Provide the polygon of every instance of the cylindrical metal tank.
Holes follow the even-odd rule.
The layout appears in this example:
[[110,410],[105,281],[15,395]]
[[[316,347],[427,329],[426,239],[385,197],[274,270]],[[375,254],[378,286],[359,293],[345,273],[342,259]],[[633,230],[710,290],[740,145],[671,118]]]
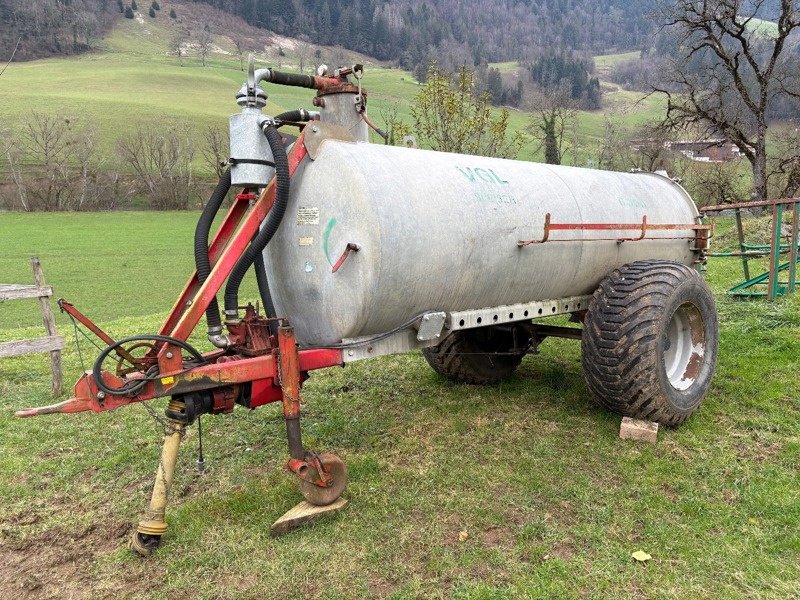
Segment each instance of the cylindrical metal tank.
[[[690,264],[696,258],[688,239],[649,239],[693,236],[692,229],[650,232],[643,241],[587,241],[599,238],[637,237],[637,231],[553,231],[548,242],[520,247],[517,241],[542,238],[546,213],[553,223],[641,223],[645,215],[649,224],[697,224],[699,212],[686,192],[669,178],[649,173],[621,173],[369,144],[328,140],[322,143],[315,160],[306,159],[293,177],[291,196],[285,219],[264,254],[277,314],[289,318],[301,343],[320,345],[391,330],[424,311],[468,310],[592,293],[607,274],[620,265],[642,259],[664,259]],[[335,273],[331,270],[350,243],[358,245]]]

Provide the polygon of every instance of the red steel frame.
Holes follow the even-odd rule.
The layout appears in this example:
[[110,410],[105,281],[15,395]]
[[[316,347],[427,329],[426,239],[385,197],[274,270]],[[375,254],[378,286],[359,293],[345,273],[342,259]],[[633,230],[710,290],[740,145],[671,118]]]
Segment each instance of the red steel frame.
[[[161,397],[252,382],[254,391],[258,389],[267,399],[257,403],[253,407],[268,402],[282,400],[278,369],[279,353],[276,348],[269,354],[249,358],[232,357],[188,370],[183,367],[181,348],[164,342],[158,350],[159,378],[149,382],[133,396],[106,396],[96,385],[90,372],[84,373],[74,387],[74,397],[58,404],[20,411],[16,414],[23,417],[56,413],[71,413],[91,410],[97,412],[110,410],[133,403]],[[212,270],[205,282],[199,286],[196,271],[190,278],[158,333],[183,341],[187,340],[246,249],[275,201],[275,184],[273,179],[256,201],[254,194],[246,192],[237,196],[210,244],[209,253]],[[343,364],[342,351],[338,349],[312,349],[298,351],[298,378],[308,371]],[[290,176],[294,173],[307,154],[301,132],[288,156]],[[113,343],[110,337],[65,301],[64,309],[87,326],[107,343]],[[110,373],[103,372],[104,383],[117,387],[123,380]],[[223,351],[208,353],[205,357],[211,361],[222,357]]]

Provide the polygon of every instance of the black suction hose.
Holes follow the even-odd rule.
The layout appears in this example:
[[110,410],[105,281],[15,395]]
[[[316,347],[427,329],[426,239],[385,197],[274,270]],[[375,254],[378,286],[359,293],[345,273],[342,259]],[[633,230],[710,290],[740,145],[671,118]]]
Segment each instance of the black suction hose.
[[315,77],[308,75],[280,72],[269,68],[269,74],[262,79],[275,84],[313,89],[317,89]]
[[[201,286],[208,277],[211,271],[209,255],[209,235],[212,224],[231,186],[231,172],[227,169],[220,179],[208,202],[202,212],[196,227],[194,241],[194,253],[198,282]],[[215,296],[206,310],[206,318],[209,331],[219,333],[222,329],[221,319],[217,300]]]
[[[259,293],[267,316],[273,318],[277,316],[269,285],[268,279],[264,262],[260,256],[254,262],[254,266]],[[278,325],[277,321],[269,321],[269,328],[272,335],[277,335]]]
[[311,112],[301,108],[294,110],[285,112],[280,114],[275,117],[275,120],[281,122],[306,122],[312,120]]
[[254,262],[261,259],[261,253],[276,232],[283,218],[289,200],[290,178],[288,158],[279,133],[275,127],[269,125],[264,132],[269,143],[275,165],[276,193],[275,201],[269,213],[267,221],[235,265],[228,279],[225,291],[224,302],[226,317],[236,318],[238,312],[238,293],[240,285],[247,271]]

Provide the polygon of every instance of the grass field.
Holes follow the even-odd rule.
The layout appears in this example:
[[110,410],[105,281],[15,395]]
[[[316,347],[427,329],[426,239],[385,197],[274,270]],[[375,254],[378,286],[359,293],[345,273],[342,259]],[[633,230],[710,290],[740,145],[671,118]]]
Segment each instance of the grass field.
[[[0,361],[0,596],[6,598],[557,598],[788,598],[800,596],[800,415],[798,365],[800,302],[790,297],[773,304],[733,302],[721,293],[738,278],[737,261],[720,259],[711,262],[708,277],[717,294],[721,325],[719,366],[710,394],[694,417],[678,429],[662,431],[655,446],[619,441],[619,418],[589,405],[576,342],[547,340],[540,355],[526,358],[514,379],[493,387],[452,386],[435,375],[417,352],[314,373],[304,388],[304,430],[308,446],[338,452],[350,466],[349,507],[340,515],[273,541],[269,537],[269,525],[300,497],[283,468],[286,453],[280,409],[274,406],[203,419],[207,470],[196,472],[196,427],[186,436],[168,512],[169,530],[158,553],[150,560],[134,559],[124,545],[147,500],[160,446],[160,429],[141,405],[110,413],[16,420],[15,409],[51,402],[46,355]],[[0,281],[28,282],[28,256],[38,253],[57,295],[71,299],[115,336],[155,331],[190,269],[193,213],[124,213],[64,215],[0,215]],[[36,302],[20,301],[0,305],[0,340],[41,335]],[[82,367],[71,342],[65,354],[66,381],[77,379]],[[629,557],[637,549],[650,553],[654,560],[640,565]],[[97,352],[84,344],[84,358],[90,362]],[[72,336],[68,323],[60,319],[60,332]]]

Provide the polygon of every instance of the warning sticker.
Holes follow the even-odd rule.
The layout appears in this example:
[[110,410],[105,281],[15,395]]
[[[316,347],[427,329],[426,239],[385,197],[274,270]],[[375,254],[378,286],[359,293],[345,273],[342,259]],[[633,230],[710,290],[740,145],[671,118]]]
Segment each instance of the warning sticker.
[[167,377],[161,378],[161,384],[164,385],[168,385],[172,384],[176,381],[175,380],[173,376],[169,376]]
[[320,220],[319,207],[301,207],[298,208],[297,217],[297,225],[318,225]]
[[299,246],[310,246],[313,244],[314,238],[312,237],[300,237],[299,240]]

